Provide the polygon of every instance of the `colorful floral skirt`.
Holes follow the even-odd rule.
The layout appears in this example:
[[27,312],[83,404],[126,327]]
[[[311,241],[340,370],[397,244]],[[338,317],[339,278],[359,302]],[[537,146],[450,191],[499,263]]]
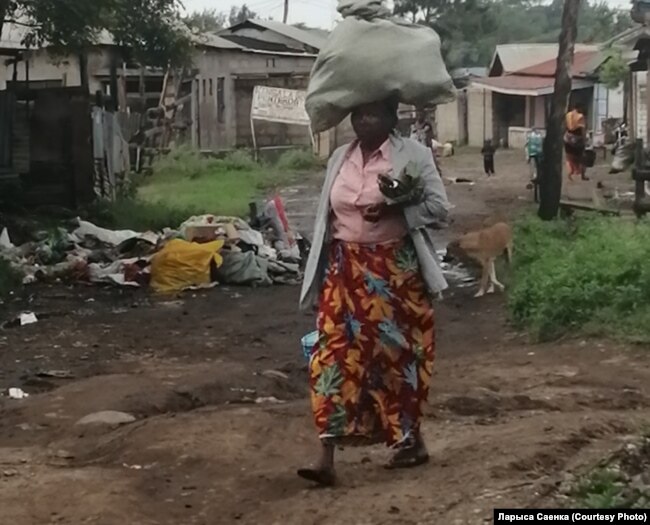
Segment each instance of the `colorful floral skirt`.
[[353,444],[386,443],[393,446],[402,443],[418,430],[423,409],[427,399],[434,361],[434,315],[412,244],[405,240],[396,243],[372,246],[340,242],[332,243],[327,274],[321,295],[318,319],[319,341],[312,353],[310,361],[310,380],[312,411],[321,439],[334,438]]

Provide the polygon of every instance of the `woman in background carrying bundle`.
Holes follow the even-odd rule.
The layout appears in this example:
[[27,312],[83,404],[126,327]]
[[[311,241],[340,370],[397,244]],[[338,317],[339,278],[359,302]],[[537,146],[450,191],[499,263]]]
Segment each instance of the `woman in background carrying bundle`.
[[580,176],[583,180],[587,180],[584,159],[586,143],[586,124],[585,113],[581,106],[576,105],[571,111],[567,113],[565,119],[566,131],[564,137],[565,151],[567,163],[569,180],[573,180],[575,176]]
[[443,183],[436,170],[430,150],[410,139],[403,139],[393,132],[398,122],[396,100],[358,106],[352,113],[352,124],[358,140],[337,150],[330,160],[317,214],[313,243],[306,269],[301,298],[302,308],[318,307],[319,341],[310,358],[310,379],[312,411],[322,446],[321,456],[315,467],[298,470],[299,476],[322,485],[332,485],[335,481],[334,456],[335,446],[384,442],[396,450],[386,468],[407,468],[426,463],[428,455],[420,430],[420,421],[428,393],[434,358],[434,316],[430,297],[447,287],[428,230],[429,225],[445,218],[449,207]]

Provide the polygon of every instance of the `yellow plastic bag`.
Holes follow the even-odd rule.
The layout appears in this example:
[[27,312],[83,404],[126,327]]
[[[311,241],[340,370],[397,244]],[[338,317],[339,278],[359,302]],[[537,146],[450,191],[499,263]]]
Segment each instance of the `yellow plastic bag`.
[[225,243],[220,240],[204,244],[194,243],[179,239],[170,240],[158,253],[153,256],[151,263],[151,286],[155,291],[165,293],[180,291],[195,286],[208,285],[211,281],[210,268],[213,261],[218,268],[224,262],[219,252]]

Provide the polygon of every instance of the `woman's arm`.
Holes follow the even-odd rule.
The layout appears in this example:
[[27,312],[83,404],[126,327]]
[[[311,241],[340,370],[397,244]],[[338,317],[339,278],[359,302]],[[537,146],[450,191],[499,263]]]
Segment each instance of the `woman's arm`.
[[419,155],[416,163],[419,172],[418,174],[421,180],[422,192],[420,199],[416,203],[405,206],[404,211],[411,229],[429,226],[437,222],[446,220],[450,207],[451,207],[447,197],[445,186],[435,165],[429,150],[423,151]]

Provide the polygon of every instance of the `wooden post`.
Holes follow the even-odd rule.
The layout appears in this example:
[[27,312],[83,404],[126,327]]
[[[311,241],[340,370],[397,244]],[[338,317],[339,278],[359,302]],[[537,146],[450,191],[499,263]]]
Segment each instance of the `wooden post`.
[[89,93],[88,60],[87,52],[83,49],[79,54],[78,58],[79,62],[80,82],[81,86],[85,93]]
[[289,1],[290,0],[284,0],[283,22],[285,24],[287,24],[288,19]]
[[551,220],[556,218],[559,210],[562,188],[562,173],[564,118],[567,111],[572,85],[571,70],[577,33],[577,22],[580,5],[580,0],[565,0],[563,12],[555,79],[554,90],[551,106],[550,118],[548,122],[543,152],[542,168],[539,179],[540,203],[538,214],[542,220]]
[[111,111],[117,112],[119,109],[118,83],[117,74],[117,57],[115,51],[111,49],[109,70],[110,76],[109,80],[110,84],[111,98]]
[[647,118],[646,127],[646,142],[645,144],[646,148],[650,148],[650,55],[647,59],[646,84],[646,120]]
[[254,123],[254,119],[251,115],[250,122],[250,126],[252,135],[252,139],[254,152],[254,160],[257,161],[259,160],[258,152],[258,148],[257,144],[255,127]]

